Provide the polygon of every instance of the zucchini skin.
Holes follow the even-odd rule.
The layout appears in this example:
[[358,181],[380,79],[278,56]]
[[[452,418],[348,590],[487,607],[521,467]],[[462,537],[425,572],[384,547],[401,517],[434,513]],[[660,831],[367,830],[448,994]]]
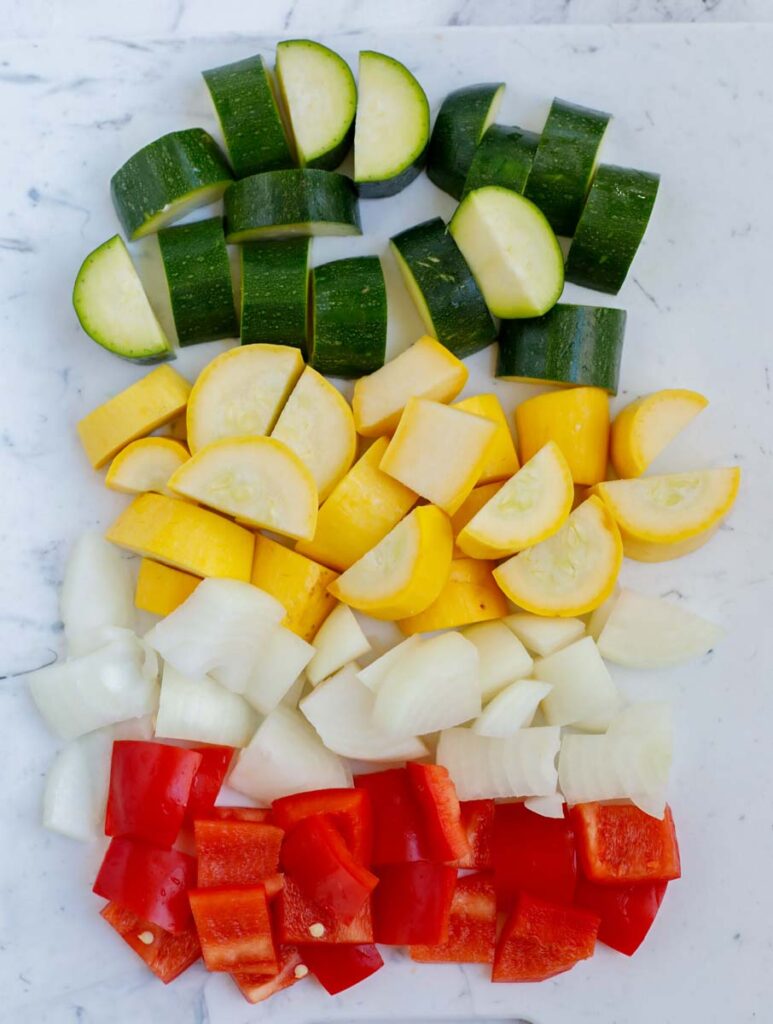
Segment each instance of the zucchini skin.
[[428,149],[427,174],[434,184],[458,200],[463,194],[465,181],[493,105],[499,100],[504,89],[504,83],[483,83],[457,89],[446,96],[439,110],[432,133]]
[[617,308],[585,306],[559,303],[543,316],[531,319],[501,321],[496,377],[505,379],[603,388],[613,395],[617,394],[627,312]]
[[122,225],[128,237],[134,239],[152,231],[146,228],[147,223],[167,206],[197,190],[221,186],[224,192],[233,180],[233,175],[224,156],[211,136],[204,129],[194,128],[167,134],[148,144],[128,159],[113,176],[110,183],[112,199]]
[[387,333],[387,300],[382,268],[378,256],[365,256],[338,260],[316,267],[312,272],[312,328],[308,344],[308,363],[325,376],[356,378],[370,373],[384,365]]
[[356,183],[357,194],[362,198],[370,199],[390,197],[400,192],[419,176],[426,163],[427,151],[426,147],[412,163],[395,176],[375,181],[360,182]]
[[659,187],[659,175],[612,165],[603,165],[598,168],[574,237],[566,262],[566,278],[573,283],[611,294],[617,294],[625,280],[648,225]]
[[225,242],[222,218],[216,217],[192,223],[163,229],[157,234],[179,343],[182,347],[204,342],[237,336],[238,331],[229,258]]
[[301,348],[305,345],[307,332],[309,261],[310,241],[307,237],[284,240],[246,243],[240,247],[242,275],[241,310],[241,344],[262,342],[288,345]]
[[474,189],[491,185],[505,187],[523,194],[533,163],[540,136],[536,133],[514,126],[492,125],[484,135],[474,155],[464,184],[463,195]]

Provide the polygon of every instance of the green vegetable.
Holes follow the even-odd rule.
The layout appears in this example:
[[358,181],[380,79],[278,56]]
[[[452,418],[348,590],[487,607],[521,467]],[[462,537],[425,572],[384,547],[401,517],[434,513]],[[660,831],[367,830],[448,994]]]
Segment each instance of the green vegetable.
[[265,342],[303,347],[306,341],[309,273],[308,264],[310,242],[309,238],[292,238],[287,240],[246,243],[240,247],[242,288],[241,297],[241,344]]
[[476,188],[492,185],[504,187],[522,194],[531,170],[537,146],[540,138],[538,134],[516,127],[492,125],[485,134],[474,154],[464,186],[464,194]]
[[503,83],[488,83],[463,87],[452,92],[447,96],[440,107],[430,139],[427,162],[427,176],[439,187],[457,199],[461,198],[467,176],[478,145],[495,117],[503,95],[505,87]]
[[387,306],[385,286],[380,260],[375,255],[334,261],[315,268],[312,272],[312,325],[308,356],[309,364],[321,373],[330,376],[353,378],[369,374],[384,365],[387,325]]

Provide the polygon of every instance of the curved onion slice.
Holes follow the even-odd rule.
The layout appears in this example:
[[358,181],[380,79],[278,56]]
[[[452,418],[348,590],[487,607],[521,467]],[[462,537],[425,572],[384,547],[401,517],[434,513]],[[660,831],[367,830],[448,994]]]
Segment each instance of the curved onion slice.
[[388,650],[364,668],[359,669],[357,673],[359,680],[373,692],[378,692],[389,672],[398,662],[401,658],[405,657],[408,653],[421,645],[422,639],[419,634],[414,634]]
[[582,636],[585,631],[584,623],[578,618],[551,618],[524,612],[511,614],[502,621],[521,641],[528,650],[541,657],[546,657],[567,646]]
[[469,729],[457,728],[444,731],[441,735],[437,752],[437,763],[445,766],[453,779],[460,799],[505,798],[524,796],[550,796],[556,792],[557,776],[555,760],[560,744],[560,729],[556,727],[527,728],[506,739],[483,737]]
[[119,550],[95,530],[80,535],[73,548],[66,565],[60,597],[61,615],[70,656],[75,657],[89,653],[99,647],[100,631],[105,627],[135,628],[135,615],[133,587],[129,564],[122,556]]
[[534,678],[553,684],[553,690],[542,703],[542,709],[549,724],[562,726],[570,724],[589,731],[604,731],[619,707],[619,696],[615,685],[599,653],[597,646],[591,637],[586,637],[535,663]]
[[315,650],[306,670],[307,679],[314,685],[336,672],[344,666],[370,651],[370,644],[352,610],[346,604],[339,604],[330,613],[319,628],[312,642]]
[[479,658],[479,675],[482,698],[484,702],[492,698],[504,687],[516,680],[528,677],[532,671],[533,660],[518,637],[508,627],[504,622],[496,621],[476,623],[461,630],[462,635],[477,647]]
[[527,798],[524,802],[525,807],[529,810],[541,816],[556,819],[560,819],[564,817],[564,801],[562,796],[558,793],[548,796]]
[[169,663],[164,668],[155,734],[159,737],[238,747],[245,747],[256,729],[258,717],[253,709],[243,698],[205,677],[193,678],[184,676]]
[[314,654],[314,648],[299,636],[282,626],[273,626],[266,632],[263,655],[254,666],[243,695],[251,705],[263,714],[268,714],[286,697],[293,685],[298,680]]
[[484,736],[505,738],[513,735],[521,729],[530,726],[539,704],[550,692],[553,688],[551,684],[535,680],[523,679],[512,683],[495,696],[472,726],[473,731]]

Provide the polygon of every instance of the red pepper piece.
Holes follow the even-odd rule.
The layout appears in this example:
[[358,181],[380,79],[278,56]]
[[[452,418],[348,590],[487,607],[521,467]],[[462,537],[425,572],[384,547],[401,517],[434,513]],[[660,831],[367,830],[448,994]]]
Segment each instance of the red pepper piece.
[[379,870],[379,884],[372,895],[375,942],[391,945],[435,945],[448,941],[451,907],[456,881],[456,869],[445,865],[423,862],[385,866]]
[[493,834],[495,805],[494,800],[484,799],[480,800],[460,802],[461,823],[467,837],[470,852],[459,861],[459,867],[488,871],[493,869]]
[[313,945],[300,948],[303,961],[320,983],[330,995],[335,995],[358,984],[376,972],[384,966],[384,961],[375,945],[347,945],[335,946]]
[[216,972],[238,972],[276,975],[279,967],[273,940],[267,896],[264,886],[258,885],[250,888],[208,889],[192,890],[189,895],[206,969]]
[[183,822],[192,784],[202,761],[201,755],[193,751],[147,741],[115,741],[113,745],[105,830],[107,836],[125,836],[168,848],[175,842]]
[[262,823],[272,823],[272,814],[270,809],[262,808],[227,806],[217,806],[211,808],[199,817],[203,819],[227,821],[246,821]]
[[191,915],[187,891],[196,884],[196,862],[194,858],[175,850],[162,850],[137,841],[125,838],[115,838],[110,843],[93,887],[95,893],[132,911],[139,917],[177,935],[191,926]]
[[575,845],[572,827],[568,819],[553,819],[541,816],[529,810],[522,804],[511,803],[496,805],[493,838],[494,881],[499,909],[510,911],[521,890],[551,902],[569,904],[573,901],[577,875]]
[[318,790],[285,797],[274,801],[272,809],[274,823],[287,832],[304,819],[317,814],[329,814],[348,846],[351,853],[361,863],[370,865],[372,848],[373,826],[371,804],[367,793],[362,790],[338,788]]
[[621,884],[648,881],[668,881],[681,877],[679,852],[671,809],[666,807],[664,819],[660,820],[650,816],[633,805],[587,803],[576,805],[571,812],[571,819],[576,832],[578,853],[585,878],[600,883]]
[[199,817],[207,817],[213,807],[233,758],[234,748],[226,746],[207,746],[194,748],[194,752],[201,754],[202,760],[192,784],[187,806],[186,819],[190,822]]
[[599,941],[628,956],[633,955],[646,937],[662,903],[668,883],[664,881],[623,885],[598,884],[587,880],[581,876],[578,880],[575,901],[577,905],[598,915],[601,921],[598,933]]
[[372,865],[382,865],[397,864],[431,859],[429,846],[424,833],[419,806],[406,769],[400,768],[355,777],[356,788],[369,794],[373,811],[373,840]]
[[262,883],[279,872],[279,858],[284,832],[273,825],[251,822],[197,820],[194,824],[195,843],[198,856],[198,888],[243,886],[248,887]]
[[347,924],[336,918],[327,908],[321,907],[304,897],[297,885],[289,877],[285,877],[285,886],[275,902],[277,932],[280,942],[287,944],[368,944],[374,941],[371,905],[367,902],[353,921]]
[[599,922],[599,917],[580,908],[550,903],[522,891],[497,943],[492,976],[493,982],[534,982],[541,981],[568,970],[581,960],[593,956]]
[[437,963],[453,962],[466,963],[493,963],[496,942],[496,924],[497,908],[492,876],[481,874],[464,876],[457,880],[451,906],[448,936],[446,942],[436,945],[413,945],[410,949],[411,958],[416,962]]
[[143,920],[129,910],[111,901],[102,909],[101,915],[161,981],[167,984],[175,979],[201,957],[201,951],[197,933],[193,926],[175,936],[153,923]]
[[470,848],[464,828],[461,822],[460,805],[454,784],[446,768],[439,765],[430,765],[411,762],[406,767],[420,811],[428,846],[433,860],[457,863],[470,854]]
[[279,972],[275,975],[236,973],[232,975],[234,981],[248,1002],[254,1004],[264,1001],[279,992],[290,987],[307,975],[309,970],[303,964],[299,951],[294,946],[281,946],[278,951]]

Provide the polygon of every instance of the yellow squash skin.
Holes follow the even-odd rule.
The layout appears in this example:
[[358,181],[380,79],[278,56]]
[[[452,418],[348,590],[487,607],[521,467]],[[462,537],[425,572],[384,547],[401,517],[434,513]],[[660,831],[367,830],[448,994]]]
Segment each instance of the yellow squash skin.
[[399,627],[406,636],[435,630],[454,628],[473,623],[502,618],[508,614],[509,608],[506,599],[494,580],[492,570],[495,563],[471,558],[459,558],[452,562],[448,580],[435,601],[421,613],[404,619],[398,622]]
[[700,393],[684,389],[664,389],[636,399],[621,410],[614,419],[611,430],[610,457],[616,473],[620,478],[634,478],[640,476],[660,453],[708,404],[708,399]]
[[135,594],[135,606],[139,609],[164,617],[172,612],[187,599],[199,583],[201,578],[144,557],[140,563]]
[[703,532],[685,540],[669,543],[660,543],[641,540],[621,530],[621,534],[625,556],[635,561],[654,563],[674,560],[685,556],[701,548],[711,540],[718,530],[720,524],[718,523]]
[[475,487],[451,518],[451,522],[455,540],[454,554],[454,558],[463,558],[467,557],[456,541],[459,535],[475,515],[503,485],[503,480]]
[[[166,484],[170,476],[190,457],[187,448],[180,442],[170,438],[160,437],[145,437],[132,442],[119,452],[112,461],[105,477],[105,483],[108,488],[125,493],[140,493],[149,490],[167,493]],[[149,480],[163,467],[165,479],[154,481]],[[150,486],[136,486],[138,480],[142,480],[144,485],[150,481]]]
[[550,440],[555,441],[567,460],[575,483],[589,485],[595,484],[605,479],[607,471],[610,423],[608,394],[601,388],[579,387],[545,393],[521,403],[515,410],[515,421],[518,438],[521,464],[525,463]]
[[288,613],[283,625],[307,641],[311,641],[326,618],[336,605],[335,599],[327,592],[327,588],[337,577],[337,573],[262,534],[258,534],[255,539],[255,547],[251,581],[254,585],[270,594],[282,603]]
[[493,482],[506,480],[515,474],[520,467],[513,438],[504,411],[498,398],[493,394],[489,393],[469,397],[455,403],[452,407],[489,419],[496,423],[498,429],[489,447],[483,469],[475,487]]

